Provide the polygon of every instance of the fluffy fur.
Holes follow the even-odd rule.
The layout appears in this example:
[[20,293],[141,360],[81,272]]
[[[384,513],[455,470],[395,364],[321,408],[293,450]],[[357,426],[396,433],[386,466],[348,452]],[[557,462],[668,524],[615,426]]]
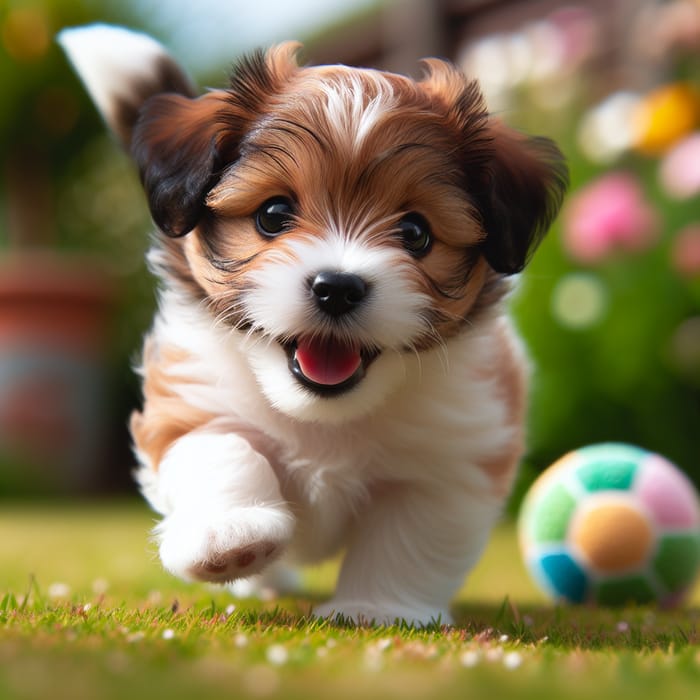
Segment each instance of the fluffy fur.
[[560,153],[549,140],[526,138],[489,116],[477,86],[445,62],[429,59],[424,80],[341,66],[299,67],[296,44],[284,44],[242,60],[233,70],[230,86],[198,97],[163,49],[148,37],[115,27],[93,26],[64,32],[60,39],[104,117],[138,164],[157,232],[149,260],[162,285],[159,310],[143,353],[144,406],[131,420],[143,494],[163,517],[156,530],[163,564],[178,577],[219,582],[247,578],[293,561],[315,561],[346,549],[336,594],[315,613],[388,624],[398,618],[417,624],[450,620],[448,603],[480,553],[508,492],[523,448],[526,372],[522,349],[502,309],[510,275],[521,270],[559,208],[567,176]]

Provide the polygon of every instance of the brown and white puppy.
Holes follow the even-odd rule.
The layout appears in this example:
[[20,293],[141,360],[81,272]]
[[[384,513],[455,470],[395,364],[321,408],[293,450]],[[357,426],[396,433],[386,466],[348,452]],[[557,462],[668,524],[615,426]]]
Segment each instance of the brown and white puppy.
[[479,555],[501,510],[523,449],[526,370],[522,351],[502,308],[511,275],[520,271],[557,212],[566,184],[566,170],[560,152],[548,139],[523,137],[488,114],[478,87],[447,63],[429,58],[424,79],[342,66],[299,67],[296,44],[287,43],[242,60],[233,71],[229,88],[196,96],[184,74],[153,39],[121,28],[99,25],[64,31],[59,38],[103,115],[137,162],[157,231],[149,261],[162,284],[159,309],[143,353],[144,407],[131,419],[142,491],[163,518],[156,530],[164,567],[187,579],[227,582],[256,575],[274,562],[314,561],[347,549],[334,598],[315,613],[381,623],[449,621],[448,603]]

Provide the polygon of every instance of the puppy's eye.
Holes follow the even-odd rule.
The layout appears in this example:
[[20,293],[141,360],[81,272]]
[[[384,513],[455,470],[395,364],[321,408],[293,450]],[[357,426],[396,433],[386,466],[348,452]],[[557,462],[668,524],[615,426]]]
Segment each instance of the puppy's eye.
[[267,237],[274,237],[290,229],[294,218],[294,209],[292,203],[287,198],[281,197],[274,197],[264,202],[260,207],[255,214],[255,222],[258,232]]
[[432,241],[432,237],[429,224],[424,217],[416,212],[410,212],[403,217],[399,222],[397,228],[403,244],[404,248],[415,257],[421,257],[427,254],[431,247]]

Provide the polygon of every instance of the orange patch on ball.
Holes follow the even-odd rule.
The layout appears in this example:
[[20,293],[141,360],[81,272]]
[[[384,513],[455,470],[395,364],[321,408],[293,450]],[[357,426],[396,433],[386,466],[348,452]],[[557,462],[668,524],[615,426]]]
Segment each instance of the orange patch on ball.
[[645,562],[653,541],[653,533],[647,519],[635,509],[625,504],[612,504],[598,504],[580,516],[573,533],[573,540],[590,562],[591,566],[602,572],[613,573],[628,571]]

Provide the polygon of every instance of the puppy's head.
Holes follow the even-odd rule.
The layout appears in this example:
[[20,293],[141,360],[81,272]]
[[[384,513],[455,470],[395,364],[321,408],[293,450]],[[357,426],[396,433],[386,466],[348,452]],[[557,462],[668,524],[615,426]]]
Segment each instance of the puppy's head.
[[[404,355],[434,348],[475,322],[499,301],[506,276],[521,270],[558,210],[567,176],[561,154],[549,140],[526,138],[489,117],[478,88],[447,63],[427,60],[425,78],[417,82],[396,74],[338,66],[298,67],[295,44],[285,44],[243,60],[233,71],[230,87],[194,98],[187,89],[166,93],[159,86],[172,67],[162,57],[141,63],[140,76],[124,73],[113,89],[123,106],[102,111],[139,166],[154,221],[162,234],[155,258],[165,280],[210,309],[213,322],[227,326],[239,333],[260,386],[272,405],[298,419],[336,421],[361,415],[376,406],[404,379]],[[79,69],[79,53],[71,35],[69,52]]]

